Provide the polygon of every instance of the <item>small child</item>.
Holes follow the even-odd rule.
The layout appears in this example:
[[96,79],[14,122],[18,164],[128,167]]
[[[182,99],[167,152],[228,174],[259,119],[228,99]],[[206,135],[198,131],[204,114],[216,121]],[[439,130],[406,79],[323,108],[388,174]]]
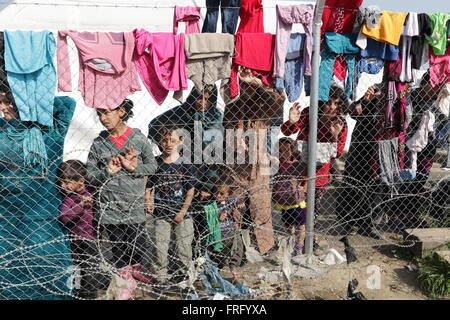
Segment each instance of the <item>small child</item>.
[[97,114],[102,125],[106,128],[94,141],[89,152],[87,164],[87,175],[90,183],[99,188],[99,202],[100,206],[99,221],[112,243],[112,251],[117,269],[132,269],[133,276],[136,280],[147,283],[152,281],[141,273],[143,257],[146,251],[146,233],[145,188],[147,177],[151,175],[156,171],[157,165],[153,155],[151,146],[146,136],[138,129],[127,127],[126,122],[132,115],[133,102],[127,98],[121,104],[113,110],[103,109],[97,109]]
[[220,228],[223,248],[221,252],[220,251],[221,260],[219,260],[219,268],[228,265],[235,280],[237,280],[240,276],[239,268],[242,262],[244,251],[244,245],[240,233],[240,224],[242,220],[242,213],[239,211],[245,207],[244,203],[239,203],[237,199],[230,196],[230,186],[223,184],[221,185],[217,185],[214,189],[214,197],[216,201],[218,210],[218,217]]
[[155,240],[156,254],[155,271],[158,282],[166,284],[169,280],[168,270],[169,266],[168,254],[172,233],[174,233],[177,250],[177,258],[176,265],[178,269],[171,279],[175,282],[182,280],[192,260],[192,244],[194,236],[194,228],[190,213],[190,207],[194,196],[196,180],[195,168],[193,164],[180,163],[181,157],[178,148],[184,140],[179,128],[174,125],[160,128],[158,135],[158,141],[163,151],[161,156],[157,157],[158,168],[156,172],[149,180],[147,186],[150,190],[151,196],[147,203],[151,203],[149,210],[155,218]]
[[65,194],[62,204],[60,214],[60,220],[70,231],[72,239],[71,245],[73,257],[75,263],[81,271],[80,288],[75,288],[74,296],[86,299],[93,299],[97,298],[95,282],[97,281],[92,273],[90,274],[87,270],[92,267],[92,263],[96,263],[96,258],[98,254],[94,241],[96,238],[96,233],[93,220],[93,203],[92,190],[86,187],[85,179],[86,175],[86,167],[80,160],[69,160],[60,164],[58,171],[58,176],[61,188]]
[[281,210],[282,220],[290,235],[295,237],[296,229],[298,229],[299,234],[296,240],[294,247],[296,254],[300,254],[303,252],[305,237],[306,213],[306,204],[305,200],[306,188],[306,181],[304,178],[304,166],[297,159],[295,155],[295,142],[291,138],[285,137],[279,140],[279,171],[275,178],[275,182],[273,186],[272,197],[276,209]]

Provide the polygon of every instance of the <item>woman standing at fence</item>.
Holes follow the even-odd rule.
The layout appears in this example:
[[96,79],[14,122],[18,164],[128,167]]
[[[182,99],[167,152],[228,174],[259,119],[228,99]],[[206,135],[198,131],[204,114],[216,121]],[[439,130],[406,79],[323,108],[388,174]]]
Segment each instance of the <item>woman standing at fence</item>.
[[[237,137],[237,145],[234,150],[240,151],[244,149],[249,155],[255,154],[254,159],[248,158],[244,159],[243,163],[236,159],[238,163],[232,166],[236,174],[235,177],[236,183],[245,189],[249,196],[249,212],[260,254],[266,254],[275,244],[272,223],[272,202],[270,188],[270,167],[267,155],[267,146],[264,142],[274,120],[283,106],[285,97],[279,94],[271,88],[264,85],[260,79],[252,75],[249,69],[244,69],[239,73],[240,83],[240,98],[234,102],[229,104],[225,107],[224,122],[224,128],[241,130],[242,137]],[[249,144],[244,140],[248,138]]]
[[[0,121],[0,299],[62,299],[71,295],[71,256],[69,247],[70,243],[64,235],[58,222],[58,216],[61,199],[56,186],[56,170],[62,160],[64,141],[75,107],[75,101],[68,97],[56,97],[54,101],[53,116],[54,127],[47,127],[30,122],[21,121],[12,93],[0,93],[0,110],[4,114]],[[36,135],[40,135],[43,139],[35,139]]]

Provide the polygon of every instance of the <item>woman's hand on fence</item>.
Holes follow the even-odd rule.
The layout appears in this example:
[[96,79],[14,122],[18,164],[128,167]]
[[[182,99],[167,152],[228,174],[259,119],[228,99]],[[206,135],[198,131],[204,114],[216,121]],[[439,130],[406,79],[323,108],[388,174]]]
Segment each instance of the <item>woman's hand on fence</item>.
[[381,91],[379,90],[377,86],[372,86],[370,87],[369,87],[365,95],[364,96],[363,100],[366,102],[368,102],[381,95]]
[[244,82],[253,87],[259,87],[263,85],[262,80],[252,74],[250,69],[246,68],[242,68],[238,74],[238,76],[240,81]]
[[299,102],[295,102],[293,106],[290,108],[289,113],[289,123],[292,125],[297,123],[300,119],[301,114]]
[[330,129],[330,131],[335,139],[337,140],[341,131],[342,131],[344,127],[344,123],[342,119],[338,117],[334,118],[336,119],[331,120]]

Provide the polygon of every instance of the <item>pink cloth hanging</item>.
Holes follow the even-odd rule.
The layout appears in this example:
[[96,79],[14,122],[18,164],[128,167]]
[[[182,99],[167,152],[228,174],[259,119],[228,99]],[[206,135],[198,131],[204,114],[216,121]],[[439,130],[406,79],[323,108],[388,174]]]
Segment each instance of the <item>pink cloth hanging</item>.
[[430,78],[430,84],[434,87],[445,81],[446,83],[450,81],[450,46],[443,55],[435,55],[433,49],[432,51],[430,47],[429,54],[430,66],[429,70]]
[[142,89],[137,78],[135,66],[132,62],[132,57],[135,44],[132,32],[87,32],[69,31],[58,31],[57,55],[58,85],[58,91],[68,92],[72,91],[71,73],[67,40],[67,35],[71,38],[78,50],[80,67],[78,89],[82,95],[86,106],[91,107],[105,109],[114,109],[119,106],[128,95]]
[[285,60],[288,48],[288,45],[293,24],[299,23],[303,25],[306,36],[305,42],[304,61],[305,75],[311,75],[312,42],[312,30],[314,10],[314,6],[309,4],[307,5],[289,5],[291,6],[276,5],[277,23],[275,53],[274,70],[274,77],[284,78]]
[[185,34],[196,33],[200,33],[200,7],[184,6],[183,7],[179,6],[175,6],[174,12],[173,33],[177,35],[178,29],[178,22],[186,22],[186,29]]
[[134,32],[136,49],[134,56],[134,61],[138,72],[147,89],[157,103],[161,105],[167,97],[169,91],[185,90],[188,88],[184,47],[184,34],[175,35],[171,33],[151,33],[143,29],[139,30],[135,28]]

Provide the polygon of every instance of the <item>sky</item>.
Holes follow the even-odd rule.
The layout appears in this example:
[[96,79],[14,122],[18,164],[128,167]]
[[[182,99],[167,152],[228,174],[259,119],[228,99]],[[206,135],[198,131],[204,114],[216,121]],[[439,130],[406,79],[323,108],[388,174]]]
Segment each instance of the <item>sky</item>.
[[383,10],[403,12],[432,13],[439,12],[450,13],[450,0],[364,0],[362,6],[376,5]]

